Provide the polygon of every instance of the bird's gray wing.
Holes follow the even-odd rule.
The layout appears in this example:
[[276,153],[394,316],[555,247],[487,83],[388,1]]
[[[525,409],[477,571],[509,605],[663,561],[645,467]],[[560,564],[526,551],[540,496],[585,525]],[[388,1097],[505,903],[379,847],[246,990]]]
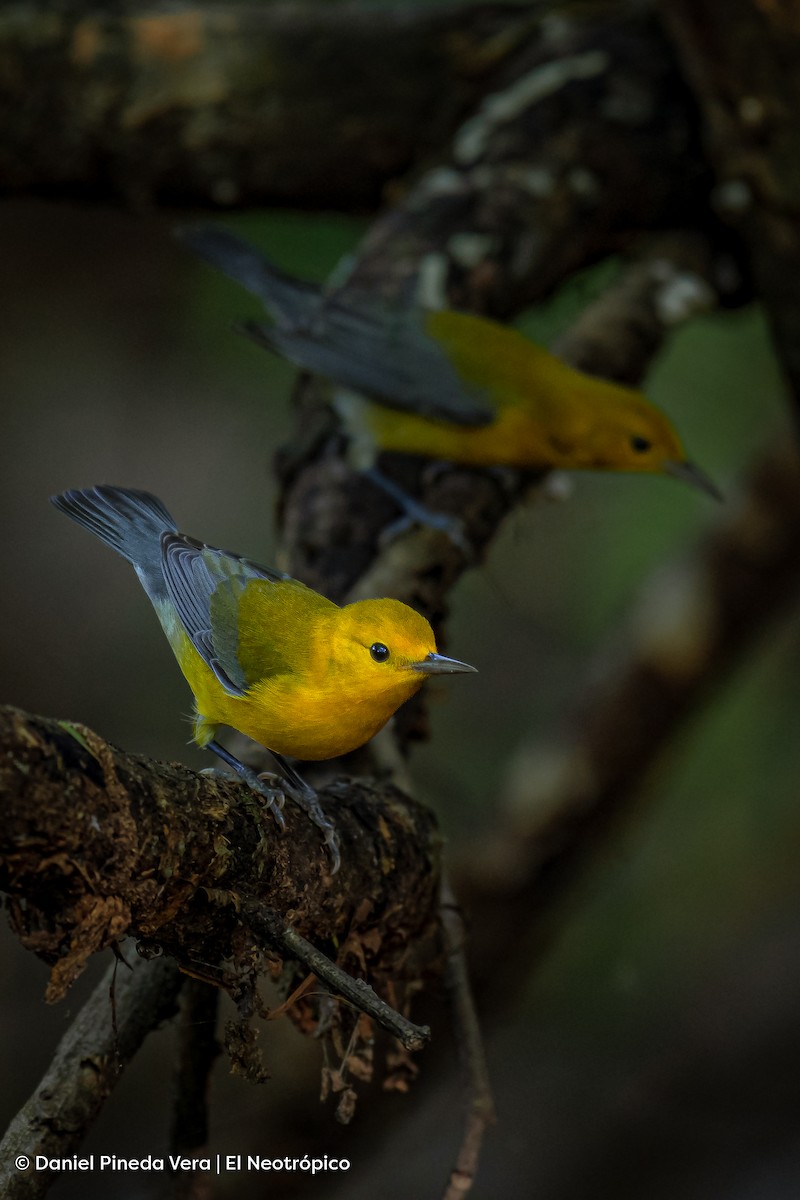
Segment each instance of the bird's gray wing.
[[232,695],[244,695],[250,684],[238,659],[238,609],[241,596],[248,583],[254,580],[267,580],[275,583],[290,580],[289,576],[228,552],[208,546],[182,534],[167,531],[161,538],[162,568],[170,599],[191,642],[225,689]]
[[375,301],[370,305],[364,297],[345,294],[328,296],[305,324],[268,326],[250,320],[236,326],[254,340],[278,352],[302,368],[313,371],[395,409],[464,426],[479,426],[489,423],[493,416],[478,388],[472,391],[458,374],[442,349],[424,329],[422,311],[390,308]]
[[479,389],[473,389],[459,376],[441,346],[424,330],[425,310],[389,304],[374,294],[348,286],[325,288],[290,276],[271,263],[267,257],[232,231],[216,226],[201,224],[178,228],[177,235],[191,249],[260,299],[274,322],[273,326],[247,320],[239,329],[296,364],[394,408],[460,425],[477,426],[489,423],[494,417]]

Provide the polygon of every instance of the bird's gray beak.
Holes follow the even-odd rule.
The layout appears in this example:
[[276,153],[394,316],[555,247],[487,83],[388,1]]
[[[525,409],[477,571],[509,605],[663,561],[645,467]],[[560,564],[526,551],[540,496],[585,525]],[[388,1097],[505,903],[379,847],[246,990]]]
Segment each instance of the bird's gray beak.
[[663,464],[663,468],[665,472],[674,478],[684,481],[700,489],[719,501],[723,501],[723,495],[707,474],[694,464],[690,462],[682,462],[670,461]]
[[411,664],[411,668],[426,675],[432,675],[462,673],[477,673],[477,669],[461,661],[434,653],[429,653],[423,660]]

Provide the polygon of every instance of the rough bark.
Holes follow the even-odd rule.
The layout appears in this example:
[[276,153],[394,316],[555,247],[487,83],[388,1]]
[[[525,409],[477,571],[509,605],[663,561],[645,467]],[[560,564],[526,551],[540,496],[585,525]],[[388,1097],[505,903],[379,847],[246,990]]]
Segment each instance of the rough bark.
[[376,790],[365,784],[332,784],[320,794],[334,808],[343,850],[341,871],[332,881],[317,829],[290,804],[286,808],[288,835],[281,838],[268,815],[259,821],[245,788],[174,765],[158,763],[115,750],[86,727],[32,716],[8,707],[0,709],[0,740],[5,752],[0,771],[0,886],[7,896],[12,923],[24,944],[53,966],[48,999],[60,998],[94,951],[132,935],[147,953],[159,948],[189,971],[238,993],[259,964],[259,947],[275,958],[278,944],[253,937],[241,910],[248,905],[279,914],[298,933],[333,951],[340,964],[370,978],[377,988],[424,973],[436,952],[439,839],[431,813],[389,786]]
[[5,5],[0,16],[0,108],[5,113],[0,158],[0,179],[5,190],[91,195],[92,199],[121,197],[130,203],[172,202],[227,206],[270,202],[321,207],[368,207],[377,204],[384,184],[436,150],[454,128],[462,112],[475,104],[531,27],[531,14],[514,5],[437,9],[399,5],[375,11],[351,4],[305,3],[178,4],[160,12],[87,4],[54,5],[31,0]]
[[[531,278],[549,288],[580,258],[587,240],[598,255],[634,228],[682,219],[697,201],[704,166],[694,149],[693,112],[658,23],[646,13],[594,5],[571,11],[558,3],[388,7],[374,10],[343,4],[179,4],[167,12],[128,12],[85,4],[52,5],[32,0],[6,5],[0,17],[0,106],[6,115],[0,154],[0,179],[5,190],[116,197],[138,204],[171,202],[227,206],[279,203],[318,207],[375,207],[387,182],[438,156],[465,116],[451,153],[394,215],[421,249],[452,237],[453,284],[505,312],[515,309]],[[560,231],[559,258],[543,280],[536,268],[541,246],[519,206],[543,211]],[[478,269],[484,239],[491,241],[496,275]],[[427,188],[434,202],[421,214],[417,200]],[[584,236],[575,240],[576,215],[587,223]]]
[[715,204],[718,211],[743,240],[750,257],[756,288],[770,315],[779,354],[794,394],[797,414],[800,395],[800,120],[800,15],[796,4],[773,0],[662,0],[662,9],[703,115],[707,155],[716,172]]
[[46,1072],[35,1091],[15,1117],[0,1144],[0,1192],[6,1200],[34,1200],[46,1194],[57,1174],[46,1170],[20,1169],[16,1159],[21,1155],[33,1161],[40,1154],[52,1159],[66,1157],[74,1153],[128,1064],[148,1034],[174,1015],[183,980],[174,963],[164,959],[152,962],[134,961],[132,969],[118,963],[111,966],[61,1041]]

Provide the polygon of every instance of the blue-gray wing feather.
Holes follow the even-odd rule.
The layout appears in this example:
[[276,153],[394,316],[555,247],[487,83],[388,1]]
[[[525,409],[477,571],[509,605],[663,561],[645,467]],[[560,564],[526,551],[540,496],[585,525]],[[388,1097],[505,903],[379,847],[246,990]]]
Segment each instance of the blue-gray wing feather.
[[[248,688],[248,682],[237,656],[238,632],[233,617],[238,607],[238,601],[248,582],[258,579],[274,582],[289,580],[289,576],[237,555],[208,546],[182,534],[167,532],[161,538],[162,569],[169,596],[191,642],[225,689],[232,695],[243,696]],[[223,624],[212,620],[212,598],[216,598],[216,606],[228,608],[232,618]]]
[[464,426],[484,425],[493,417],[478,389],[473,394],[436,341],[423,330],[419,312],[392,309],[361,295],[334,292],[322,298],[306,323],[263,325],[250,320],[237,326],[253,339],[274,349],[301,367],[311,370],[393,408]]
[[424,330],[425,311],[384,302],[380,297],[351,286],[323,288],[292,277],[278,269],[260,251],[230,231],[217,226],[195,225],[177,231],[182,240],[202,257],[261,299],[275,324],[267,326],[250,320],[237,326],[242,332],[299,365],[394,408],[460,425],[479,426],[493,421],[493,414],[479,388],[472,389],[456,371],[442,347]]

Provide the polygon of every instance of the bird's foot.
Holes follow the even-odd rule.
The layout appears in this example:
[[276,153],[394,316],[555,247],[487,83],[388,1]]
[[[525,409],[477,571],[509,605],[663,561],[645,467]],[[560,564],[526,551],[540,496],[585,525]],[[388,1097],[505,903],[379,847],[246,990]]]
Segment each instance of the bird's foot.
[[[205,747],[215,753],[237,773],[255,795],[263,799],[280,830],[285,832],[286,824],[283,808],[287,797],[300,807],[322,832],[331,857],[333,875],[338,871],[341,861],[338,837],[333,823],[326,815],[321,807],[317,793],[307,784],[291,765],[278,754],[273,754],[283,774],[268,772],[257,773],[220,745],[216,740],[212,740]],[[260,822],[263,806],[245,797],[245,803],[257,821]]]
[[314,825],[322,831],[331,859],[331,873],[336,875],[341,864],[339,841],[334,823],[325,813],[321,806],[317,792],[302,780],[302,787],[298,786],[292,781],[280,780],[282,789],[296,805],[304,811]]
[[402,510],[402,515],[383,529],[379,539],[379,545],[383,548],[415,526],[420,526],[444,533],[469,561],[474,557],[474,551],[467,537],[463,523],[460,519],[451,515],[430,509],[377,469],[373,468],[365,472],[366,477],[393,499]]
[[413,512],[407,511],[383,529],[379,538],[379,547],[384,548],[414,527],[420,526],[445,534],[466,559],[471,561],[474,557],[474,551],[466,535],[463,522],[458,518],[431,510],[420,504],[415,503]]
[[[285,832],[286,824],[282,810],[285,799],[282,789],[268,786],[253,769],[244,764],[213,739],[206,747],[221,758],[248,786],[252,792],[266,801],[266,807],[272,815],[281,832]],[[248,804],[246,796],[245,803],[255,817],[260,820],[264,805]],[[215,768],[206,768],[202,773],[226,775]]]
[[283,790],[279,787],[269,785],[262,776],[246,767],[244,771],[238,773],[254,794],[253,798],[245,797],[244,804],[259,821],[265,807],[269,811],[282,833],[286,831],[286,822],[283,812],[285,797]]

